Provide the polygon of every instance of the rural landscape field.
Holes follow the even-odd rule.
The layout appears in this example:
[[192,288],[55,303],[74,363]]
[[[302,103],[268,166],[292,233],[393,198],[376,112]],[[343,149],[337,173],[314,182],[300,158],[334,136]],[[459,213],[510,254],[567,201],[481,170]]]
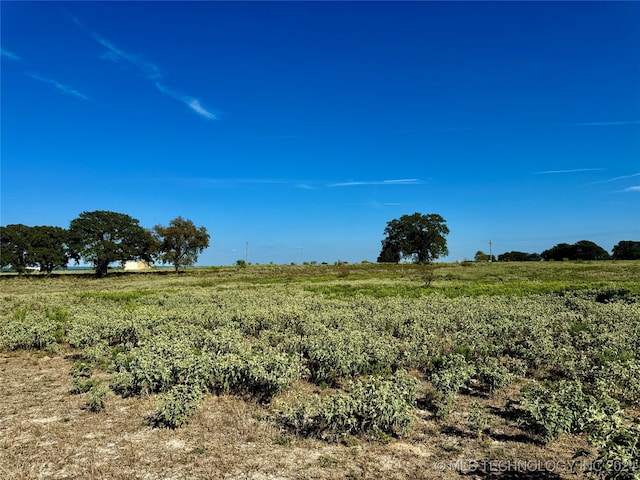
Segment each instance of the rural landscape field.
[[639,478],[640,418],[640,261],[604,261],[600,262],[515,262],[414,265],[352,264],[191,268],[181,272],[112,273],[106,278],[71,273],[0,277],[0,476],[4,479],[60,478],[149,479],[384,479]]

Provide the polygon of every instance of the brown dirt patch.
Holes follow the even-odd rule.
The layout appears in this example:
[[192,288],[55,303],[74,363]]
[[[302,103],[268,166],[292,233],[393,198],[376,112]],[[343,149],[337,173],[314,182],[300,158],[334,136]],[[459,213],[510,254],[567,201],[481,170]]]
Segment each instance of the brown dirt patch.
[[[460,396],[451,417],[439,423],[427,409],[419,410],[414,428],[409,435],[386,444],[352,437],[335,443],[295,437],[272,422],[263,420],[268,412],[266,407],[229,395],[208,395],[202,407],[185,427],[175,430],[151,428],[145,418],[156,409],[156,397],[125,398],[109,393],[105,410],[97,414],[84,409],[84,396],[69,394],[71,361],[60,354],[46,354],[38,352],[0,354],[0,476],[5,479],[242,479],[265,480],[314,479],[410,479],[577,478],[569,466],[575,453],[583,448],[590,452],[589,459],[596,453],[584,438],[567,435],[548,445],[541,445],[503,414],[506,401],[515,392],[505,392],[489,397]],[[488,431],[480,436],[470,430],[466,416],[473,400],[483,403],[492,414]],[[517,466],[525,470],[516,475],[512,472]],[[543,467],[534,472],[527,471],[537,466]]]

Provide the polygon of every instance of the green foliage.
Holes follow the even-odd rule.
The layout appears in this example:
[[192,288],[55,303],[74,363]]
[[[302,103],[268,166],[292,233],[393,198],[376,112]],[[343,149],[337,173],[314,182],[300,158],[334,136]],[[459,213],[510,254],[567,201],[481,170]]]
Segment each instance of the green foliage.
[[621,241],[613,247],[613,259],[618,260],[640,260],[640,241]]
[[420,264],[428,263],[448,253],[445,236],[450,232],[443,217],[437,214],[430,214],[424,215],[417,212],[411,215],[404,215],[388,222],[384,232],[386,236],[382,243],[382,250],[377,262],[397,262],[402,258],[409,259]]
[[141,227],[138,220],[124,214],[108,211],[98,211],[88,212],[84,211],[70,223],[69,232],[69,247],[72,258],[77,260],[82,259],[93,264],[98,278],[107,274],[109,264],[115,262],[124,262],[131,259],[142,259],[150,262],[152,255],[157,247],[157,242],[149,231]]
[[262,352],[252,352],[248,354],[236,354],[232,353],[221,355],[215,358],[212,367],[212,375],[211,379],[213,388],[241,393],[248,393],[261,401],[265,402],[300,378],[302,373],[302,366],[297,358],[275,351],[268,351]]
[[509,371],[509,366],[501,364],[497,358],[488,356],[480,359],[476,364],[476,377],[485,388],[491,392],[509,385],[513,381],[514,375]]
[[177,272],[180,267],[192,265],[197,262],[198,254],[201,254],[209,245],[210,236],[205,227],[197,228],[191,220],[185,219],[179,216],[169,222],[167,228],[157,224],[153,230],[159,245],[156,256],[164,263],[171,263]]
[[30,243],[30,236],[31,228],[22,224],[12,224],[5,226],[0,226],[0,267],[3,268],[10,266],[20,274],[24,273],[27,267],[33,265],[28,255]]
[[105,409],[106,405],[106,397],[108,393],[108,389],[102,385],[98,383],[94,383],[85,393],[86,403],[87,408],[92,412],[99,412]]
[[160,405],[158,409],[152,417],[153,423],[157,426],[162,426],[174,429],[178,428],[187,423],[190,418],[197,409],[202,401],[204,395],[202,390],[197,386],[185,384],[179,384],[172,387],[167,393],[160,396],[159,401]]
[[591,435],[593,442],[600,447],[599,453],[596,463],[604,467],[599,473],[599,477],[605,480],[640,480],[640,425],[628,425],[619,420],[610,422],[595,435]]
[[0,228],[0,267],[10,266],[20,274],[25,273],[28,267],[38,267],[42,272],[51,273],[55,267],[65,267],[68,262],[67,250],[68,232],[60,227],[46,226],[29,227],[21,224],[12,224]]
[[[513,381],[536,384],[521,405],[524,426],[550,439],[565,432],[588,432],[596,442],[618,417],[618,402],[633,414],[640,399],[640,364],[637,356],[640,331],[639,262],[541,262],[534,264],[476,264],[469,266],[438,264],[438,280],[428,290],[422,286],[422,266],[409,264],[296,267],[260,266],[245,268],[190,269],[182,275],[121,275],[98,281],[74,276],[3,278],[0,315],[0,347],[4,349],[73,347],[79,359],[72,368],[71,390],[87,395],[100,384],[92,374],[97,369],[119,396],[159,393],[159,425],[180,426],[191,416],[206,392],[226,392],[253,398],[273,410],[309,379],[321,387],[321,394],[303,395],[277,418],[303,433],[327,438],[360,433],[385,441],[408,425],[406,419],[413,415],[413,400],[398,402],[401,376],[416,381],[402,370],[417,371],[432,383],[434,408],[439,416],[447,416],[457,395],[502,389]],[[467,421],[480,429],[486,411],[471,408]],[[551,293],[558,285],[573,285],[576,290]],[[348,269],[348,277],[339,278],[339,268]]]
[[35,349],[42,349],[53,350],[58,343],[62,341],[66,333],[68,318],[65,312],[60,309],[40,309],[36,311],[26,307],[15,310],[12,318],[0,324],[0,350]]
[[542,257],[537,253],[530,253],[515,251],[511,251],[498,255],[498,261],[503,262],[519,262],[532,261],[536,262],[542,260]]
[[37,226],[31,228],[29,252],[31,262],[39,266],[40,270],[49,274],[57,267],[66,267],[68,263],[67,245],[69,237],[69,232],[63,228],[52,226]]
[[472,430],[476,432],[479,436],[489,426],[491,417],[490,416],[482,405],[476,401],[473,401],[470,406],[470,410],[467,416],[468,423]]
[[599,398],[584,392],[582,384],[578,381],[568,381],[562,380],[548,387],[535,382],[523,390],[523,399],[522,404],[525,410],[520,422],[526,427],[540,434],[544,442],[549,442],[564,433],[579,433],[586,432],[596,427],[598,422],[618,413],[620,405],[605,394],[601,394]]
[[396,364],[398,353],[387,335],[371,331],[354,331],[349,335],[345,335],[342,329],[322,329],[310,335],[305,342],[304,351],[313,380],[318,383],[336,384],[340,379],[351,378],[359,375],[391,371]]
[[556,245],[550,249],[543,251],[541,255],[542,259],[547,260],[563,261],[564,260],[606,260],[610,258],[610,255],[604,249],[593,242],[585,240],[581,240],[573,244],[561,243]]
[[337,392],[325,397],[317,396],[310,400],[306,399],[301,402],[286,408],[280,415],[280,421],[299,434],[333,438],[339,436],[360,434],[377,435],[381,433],[398,435],[408,430],[413,418],[413,408],[415,403],[417,380],[403,371],[399,371],[391,378],[376,376],[353,382],[346,392]]
[[431,382],[433,386],[441,395],[441,399],[436,411],[436,415],[441,418],[448,415],[458,392],[475,374],[475,368],[466,361],[465,357],[457,353],[445,357],[436,362],[435,369],[431,376]]

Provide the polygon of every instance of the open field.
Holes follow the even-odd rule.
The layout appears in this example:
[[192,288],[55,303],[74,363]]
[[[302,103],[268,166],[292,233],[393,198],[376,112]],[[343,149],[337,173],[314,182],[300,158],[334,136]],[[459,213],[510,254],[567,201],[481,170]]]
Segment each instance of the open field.
[[266,266],[199,268],[184,272],[116,273],[104,279],[66,273],[49,278],[0,276],[0,474],[1,478],[316,479],[369,478],[412,479],[609,478],[640,478],[638,460],[640,384],[640,262],[497,263],[489,264]]

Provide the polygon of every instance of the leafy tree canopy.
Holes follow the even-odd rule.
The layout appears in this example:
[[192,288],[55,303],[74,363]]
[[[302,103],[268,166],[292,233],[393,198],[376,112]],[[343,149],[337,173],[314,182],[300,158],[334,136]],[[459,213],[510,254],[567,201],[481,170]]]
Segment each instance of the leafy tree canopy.
[[593,242],[585,240],[582,240],[573,244],[561,243],[556,245],[550,249],[544,251],[541,255],[544,260],[554,260],[558,261],[567,260],[605,260],[611,258],[607,251]]
[[613,258],[617,260],[640,260],[640,241],[621,241],[613,247]]
[[1,268],[10,266],[20,274],[24,273],[27,267],[32,264],[29,258],[30,236],[30,229],[32,228],[22,224],[10,224],[4,227],[0,227],[0,258]]
[[148,261],[152,261],[152,256],[157,248],[157,243],[151,233],[139,225],[139,221],[125,214],[108,211],[86,211],[70,222],[69,235],[69,246],[72,258],[93,263],[97,276],[106,276],[109,263],[138,259]]
[[424,215],[417,212],[411,215],[406,215],[388,222],[384,232],[386,236],[382,241],[382,249],[378,258],[378,262],[398,262],[402,259],[407,259],[420,264],[429,263],[442,255],[448,255],[448,250],[445,237],[450,232],[443,217],[437,214],[428,214]]
[[498,261],[511,261],[515,262],[530,261],[540,261],[542,258],[540,254],[536,253],[530,253],[515,251],[509,251],[511,252],[506,252],[498,256]]
[[173,264],[176,271],[183,266],[192,265],[197,262],[198,254],[201,254],[209,245],[210,236],[205,227],[201,227],[197,228],[191,220],[184,219],[180,216],[170,221],[167,228],[157,224],[154,228],[155,236],[159,243],[159,248],[157,257],[164,263],[169,263]]
[[30,261],[39,266],[41,271],[51,273],[55,267],[66,267],[69,260],[67,250],[68,237],[69,235],[67,230],[60,227],[52,226],[36,226],[31,228],[30,243]]

